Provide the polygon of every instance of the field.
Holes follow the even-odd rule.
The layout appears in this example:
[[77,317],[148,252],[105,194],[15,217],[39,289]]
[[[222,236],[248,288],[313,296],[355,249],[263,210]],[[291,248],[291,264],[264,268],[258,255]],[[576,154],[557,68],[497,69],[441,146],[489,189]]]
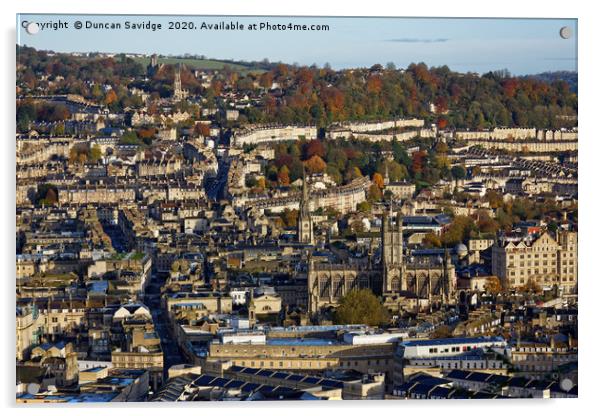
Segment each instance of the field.
[[[223,69],[226,65],[237,71],[244,72],[263,72],[263,70],[255,67],[251,64],[247,65],[235,64],[217,60],[190,58],[178,58],[160,57],[158,60],[159,64],[168,64],[172,65],[180,63],[191,69],[195,69],[218,70]],[[145,67],[150,63],[150,57],[136,57],[134,59]]]

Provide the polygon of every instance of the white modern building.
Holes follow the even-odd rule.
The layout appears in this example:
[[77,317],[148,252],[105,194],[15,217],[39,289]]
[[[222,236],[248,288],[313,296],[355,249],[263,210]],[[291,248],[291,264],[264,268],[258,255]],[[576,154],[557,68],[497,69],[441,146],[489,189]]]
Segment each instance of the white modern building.
[[457,355],[478,348],[490,348],[505,349],[507,345],[505,340],[501,337],[476,337],[472,338],[454,338],[423,340],[417,340],[402,342],[399,347],[403,349],[403,358],[409,359],[414,358],[443,357]]

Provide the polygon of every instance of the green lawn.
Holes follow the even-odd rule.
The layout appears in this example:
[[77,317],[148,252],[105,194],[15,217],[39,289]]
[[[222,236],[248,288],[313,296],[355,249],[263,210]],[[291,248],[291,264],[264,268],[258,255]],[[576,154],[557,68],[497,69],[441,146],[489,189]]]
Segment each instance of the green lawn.
[[[168,64],[173,65],[179,63],[184,65],[192,69],[201,69],[218,70],[222,69],[227,65],[235,70],[243,72],[263,72],[263,70],[249,66],[245,66],[237,64],[233,64],[217,60],[190,58],[158,58],[159,64]],[[150,63],[150,57],[135,57],[134,60],[140,63],[145,67]]]

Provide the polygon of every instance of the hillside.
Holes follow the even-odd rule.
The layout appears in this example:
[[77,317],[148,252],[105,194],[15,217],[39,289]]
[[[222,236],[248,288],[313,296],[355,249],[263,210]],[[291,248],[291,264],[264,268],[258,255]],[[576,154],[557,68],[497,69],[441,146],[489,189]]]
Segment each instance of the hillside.
[[569,86],[571,92],[578,93],[578,73],[574,71],[557,71],[553,72],[546,72],[538,74],[527,76],[527,78],[532,78],[537,80],[546,82],[550,83],[556,81],[565,81]]
[[[236,71],[245,72],[263,72],[263,70],[252,63],[236,63],[227,61],[208,59],[176,57],[160,57],[158,60],[160,64],[165,64],[174,65],[179,63],[184,65],[191,69],[222,70],[226,66],[227,66]],[[150,63],[150,57],[137,57],[133,59],[145,67]]]

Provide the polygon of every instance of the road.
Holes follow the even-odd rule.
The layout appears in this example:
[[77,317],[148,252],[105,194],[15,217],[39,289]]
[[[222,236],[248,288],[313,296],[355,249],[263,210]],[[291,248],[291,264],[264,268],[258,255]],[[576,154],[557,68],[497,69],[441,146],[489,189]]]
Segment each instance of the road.
[[108,236],[111,240],[111,243],[114,249],[119,253],[123,253],[127,251],[127,242],[126,238],[121,230],[119,226],[110,224],[104,222],[100,225],[102,225],[103,229]]
[[147,285],[145,293],[145,303],[151,311],[155,328],[161,340],[161,345],[164,355],[164,376],[167,380],[167,373],[169,368],[174,365],[179,364],[186,363],[186,360],[179,349],[169,330],[169,325],[166,311],[161,308],[160,295],[160,291],[165,282],[164,279],[159,278],[153,273],[150,283]]
[[207,184],[206,188],[206,192],[209,199],[215,201],[225,197],[225,190],[227,182],[229,167],[230,164],[222,159],[219,162],[218,167],[218,171],[215,179],[211,182]]

